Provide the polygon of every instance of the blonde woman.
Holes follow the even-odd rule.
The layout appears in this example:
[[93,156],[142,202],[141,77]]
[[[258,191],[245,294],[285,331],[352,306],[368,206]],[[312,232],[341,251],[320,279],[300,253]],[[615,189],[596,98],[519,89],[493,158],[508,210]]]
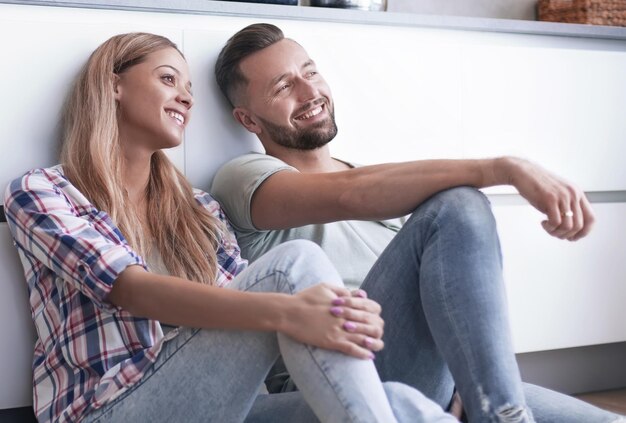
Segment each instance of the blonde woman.
[[[188,67],[183,56],[172,42],[155,34],[133,33],[112,37],[93,53],[78,78],[66,105],[61,165],[32,171],[8,185],[5,197],[7,219],[24,267],[37,334],[33,363],[34,407],[39,421],[123,422],[128,421],[359,421],[455,421],[414,389],[400,384],[381,384],[371,359],[383,346],[380,307],[362,293],[351,296],[323,253],[312,242],[296,241],[280,246],[248,268],[218,204],[208,194],[194,189],[160,150],[180,145],[193,105]],[[301,392],[271,395],[257,395],[266,374],[281,353]]]

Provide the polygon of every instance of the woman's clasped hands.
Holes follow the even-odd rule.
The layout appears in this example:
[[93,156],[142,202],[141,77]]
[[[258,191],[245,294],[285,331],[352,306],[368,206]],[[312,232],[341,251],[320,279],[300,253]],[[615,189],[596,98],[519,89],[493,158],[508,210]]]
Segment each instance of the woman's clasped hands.
[[285,321],[285,328],[282,332],[303,343],[327,349],[335,350],[354,357],[365,359],[373,359],[375,351],[383,350],[384,344],[382,338],[383,334],[384,322],[380,315],[382,307],[376,302],[368,298],[364,290],[357,290],[353,292],[343,288],[322,283],[304,290],[291,297],[293,307]]

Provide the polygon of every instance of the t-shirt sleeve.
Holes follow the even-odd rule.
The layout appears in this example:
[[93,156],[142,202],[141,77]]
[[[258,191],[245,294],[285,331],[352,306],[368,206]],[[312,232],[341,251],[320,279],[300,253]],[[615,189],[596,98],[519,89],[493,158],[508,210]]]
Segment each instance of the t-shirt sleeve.
[[[38,263],[49,269],[65,282],[70,284],[81,292],[100,308],[111,310],[117,309],[105,299],[112,289],[113,283],[122,271],[130,265],[145,265],[142,259],[127,244],[106,213],[99,211],[78,209],[72,205],[58,187],[40,172],[32,172],[12,182],[5,191],[5,207],[8,225],[22,259],[27,279],[40,269]],[[96,219],[87,219],[82,215],[97,212]],[[108,231],[109,237],[102,235]]]
[[253,224],[251,214],[251,202],[255,191],[264,181],[276,172],[285,170],[298,171],[280,160],[269,155],[254,153],[239,157],[227,163],[219,169],[213,181],[211,192],[213,196],[222,206],[236,231],[241,232],[249,232],[259,230]]

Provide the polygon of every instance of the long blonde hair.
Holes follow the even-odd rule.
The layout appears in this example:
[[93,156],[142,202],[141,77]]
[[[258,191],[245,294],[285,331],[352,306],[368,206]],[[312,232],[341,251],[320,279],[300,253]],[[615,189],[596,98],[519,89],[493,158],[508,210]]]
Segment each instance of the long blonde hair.
[[214,283],[217,270],[216,252],[225,226],[195,200],[192,187],[182,173],[176,168],[161,150],[152,155],[149,183],[146,189],[148,229],[144,227],[135,207],[131,207],[122,177],[123,158],[120,145],[117,117],[117,106],[114,96],[114,74],[120,74],[134,65],[142,62],[148,54],[164,48],[178,48],[165,37],[144,33],[130,33],[115,36],[106,41],[94,51],[78,77],[67,101],[64,113],[64,136],[61,154],[61,162],[66,177],[99,209],[107,212],[135,251],[145,257],[151,252],[152,242],[156,245],[170,274],[208,284]]

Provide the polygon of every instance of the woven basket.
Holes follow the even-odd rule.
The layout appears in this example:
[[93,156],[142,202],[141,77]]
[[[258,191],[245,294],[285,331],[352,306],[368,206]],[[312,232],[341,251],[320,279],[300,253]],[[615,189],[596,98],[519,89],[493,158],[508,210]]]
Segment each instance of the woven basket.
[[547,21],[588,24],[601,25],[626,26],[626,0],[538,0],[538,20]]

